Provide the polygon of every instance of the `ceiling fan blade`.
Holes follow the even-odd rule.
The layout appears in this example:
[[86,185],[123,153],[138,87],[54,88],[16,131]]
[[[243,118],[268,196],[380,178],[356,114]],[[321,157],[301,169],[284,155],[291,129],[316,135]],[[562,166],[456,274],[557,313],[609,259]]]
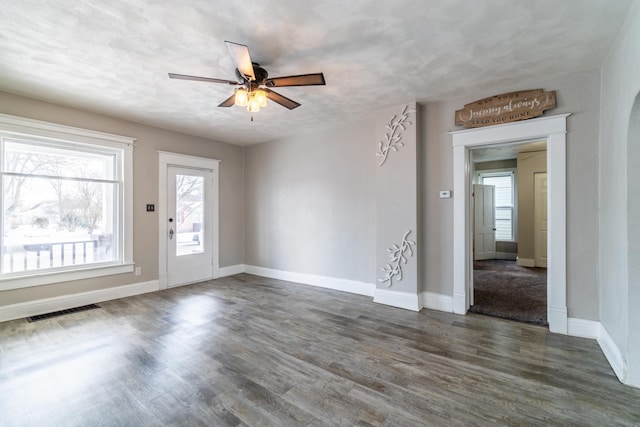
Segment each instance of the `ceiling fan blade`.
[[218,105],[218,107],[230,107],[234,105],[235,105],[235,93],[228,98]]
[[269,78],[265,80],[265,85],[269,87],[303,86],[320,85],[324,85],[326,84],[323,73],[312,73],[314,74],[309,74],[289,76],[281,77]]
[[264,89],[267,93],[267,98],[291,110],[296,108],[302,105],[280,94],[269,89]]
[[199,81],[217,83],[221,83],[233,85],[237,85],[240,84],[236,81],[229,80],[195,76],[185,75],[180,74],[168,73],[169,78],[176,79],[190,80],[195,81]]
[[251,81],[255,80],[255,74],[254,76],[253,65],[249,53],[248,46],[228,41],[224,41],[235,63],[238,70]]

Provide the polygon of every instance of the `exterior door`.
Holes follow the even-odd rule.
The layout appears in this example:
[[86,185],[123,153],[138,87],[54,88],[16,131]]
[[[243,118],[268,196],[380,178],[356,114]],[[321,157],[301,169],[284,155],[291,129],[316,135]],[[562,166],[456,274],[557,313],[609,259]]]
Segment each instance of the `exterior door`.
[[547,180],[547,173],[534,173],[534,180],[534,250],[535,266],[547,268]]
[[214,253],[212,232],[213,228],[212,201],[213,174],[212,170],[186,168],[168,165],[167,172],[167,283],[169,287],[211,279],[213,275]]
[[496,255],[495,233],[496,229],[495,224],[495,187],[490,185],[485,185],[473,184],[474,206],[474,260],[478,260],[495,259]]

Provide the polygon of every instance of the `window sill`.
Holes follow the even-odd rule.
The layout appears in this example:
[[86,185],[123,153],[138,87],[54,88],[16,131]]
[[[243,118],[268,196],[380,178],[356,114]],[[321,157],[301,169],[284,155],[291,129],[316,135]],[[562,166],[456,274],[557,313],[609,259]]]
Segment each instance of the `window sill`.
[[102,265],[71,270],[51,272],[41,272],[43,273],[34,272],[25,275],[7,276],[0,278],[0,291],[4,291],[58,283],[70,281],[87,279],[118,274],[129,273],[133,272],[134,268],[134,263],[124,263],[126,264],[106,265]]

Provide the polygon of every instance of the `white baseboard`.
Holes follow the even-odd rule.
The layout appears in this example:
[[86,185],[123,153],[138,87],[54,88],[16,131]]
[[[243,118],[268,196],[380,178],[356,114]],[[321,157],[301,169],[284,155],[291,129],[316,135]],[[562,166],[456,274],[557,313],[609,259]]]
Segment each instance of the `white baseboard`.
[[4,306],[0,306],[0,321],[6,321],[28,317],[86,305],[155,291],[159,291],[159,280],[144,282],[110,288],[38,300]]
[[396,291],[385,289],[375,288],[374,302],[383,304],[414,311],[418,311],[422,308],[417,294]]
[[159,280],[158,278],[159,284],[159,289],[163,290],[168,288],[168,273],[164,272],[163,273],[159,273]]
[[600,332],[601,323],[594,321],[575,318],[567,318],[567,334],[571,336],[594,339],[598,339]]
[[638,385],[629,381],[626,362],[622,354],[617,345],[611,337],[605,327],[600,322],[588,320],[572,318],[568,318],[568,335],[586,338],[596,339],[602,351],[618,379],[624,384],[631,386],[638,387]]
[[455,291],[452,299],[453,303],[453,313],[457,314],[466,315],[467,311],[466,300],[466,295],[462,293],[455,293]]
[[496,259],[503,260],[516,260],[517,258],[517,254],[509,252],[496,252]]
[[525,258],[517,257],[517,262],[515,263],[519,266],[526,267],[535,267],[535,259],[529,259]]
[[255,275],[265,277],[294,282],[341,291],[368,296],[374,296],[375,288],[374,284],[344,279],[335,278],[331,277],[291,272],[249,265],[245,265],[244,272]]
[[244,272],[259,276],[289,281],[362,295],[374,297],[375,302],[415,311],[419,311],[422,307],[447,312],[453,312],[452,297],[446,295],[427,292],[422,293],[419,297],[412,294],[376,288],[374,284],[330,277],[305,274],[248,265],[238,265],[220,268],[220,277],[236,274]]
[[566,307],[548,307],[547,318],[549,324],[549,328],[550,332],[564,334],[568,334],[568,320],[567,311]]
[[443,294],[439,294],[430,292],[422,292],[421,295],[422,306],[426,308],[445,312],[452,313],[453,311],[453,300],[452,296],[447,295]]
[[219,277],[225,277],[243,273],[245,272],[246,266],[243,264],[236,264],[238,265],[234,265],[225,267],[220,267],[219,270]]
[[626,379],[626,365],[625,360],[617,345],[609,334],[605,327],[600,322],[599,324],[597,341],[601,348],[604,354],[619,380],[624,383]]

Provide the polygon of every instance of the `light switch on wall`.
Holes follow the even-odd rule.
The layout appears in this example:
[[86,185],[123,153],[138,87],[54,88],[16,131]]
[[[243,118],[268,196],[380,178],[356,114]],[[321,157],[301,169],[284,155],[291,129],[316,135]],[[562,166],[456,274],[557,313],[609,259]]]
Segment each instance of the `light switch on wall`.
[[441,190],[439,193],[439,197],[442,199],[446,198],[450,198],[451,196],[451,191],[449,190]]

